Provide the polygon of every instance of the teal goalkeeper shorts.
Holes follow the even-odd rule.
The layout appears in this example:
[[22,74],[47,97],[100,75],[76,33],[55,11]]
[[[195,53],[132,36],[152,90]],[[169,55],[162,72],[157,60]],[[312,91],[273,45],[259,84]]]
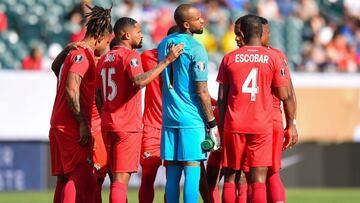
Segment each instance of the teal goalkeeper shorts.
[[161,159],[169,161],[196,161],[205,160],[207,157],[207,153],[201,149],[201,144],[205,139],[206,132],[205,128],[172,128],[162,127],[161,148]]

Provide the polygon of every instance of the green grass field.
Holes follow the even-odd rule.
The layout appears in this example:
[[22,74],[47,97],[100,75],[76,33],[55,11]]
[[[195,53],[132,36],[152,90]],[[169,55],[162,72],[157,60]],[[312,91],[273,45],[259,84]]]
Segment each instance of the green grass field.
[[[342,189],[332,188],[334,189],[287,189],[287,203],[360,203],[360,188]],[[52,202],[52,190],[47,192],[0,192],[0,203],[47,203]],[[128,196],[129,203],[137,203],[137,190],[130,190]],[[161,189],[157,189],[154,203],[159,203],[163,202],[163,197],[164,191]],[[106,203],[108,202],[108,191],[103,191],[103,202]]]

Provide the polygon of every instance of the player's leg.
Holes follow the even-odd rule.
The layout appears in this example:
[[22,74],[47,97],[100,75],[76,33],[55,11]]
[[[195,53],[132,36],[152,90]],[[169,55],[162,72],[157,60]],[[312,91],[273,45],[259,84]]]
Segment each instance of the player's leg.
[[236,203],[247,203],[248,189],[247,178],[245,173],[242,169],[241,171],[238,171],[236,175],[236,183],[237,192]]
[[222,202],[225,203],[234,203],[236,200],[236,186],[235,182],[236,176],[236,172],[234,169],[227,167],[223,167],[224,178],[224,182],[222,196]]
[[223,202],[235,202],[236,200],[236,172],[241,170],[241,166],[243,161],[244,150],[245,152],[246,139],[244,135],[236,133],[226,132],[225,130],[223,138],[223,152],[222,161],[224,177],[224,185],[222,197]]
[[250,164],[250,183],[251,193],[250,202],[257,203],[262,203],[266,202],[266,179],[267,175],[268,167],[272,165],[272,134],[248,134],[247,137],[247,151],[249,159]]
[[175,128],[169,128],[163,127],[161,133],[162,137],[161,138],[161,145],[160,147],[161,157],[166,163],[166,175],[165,196],[166,202],[170,203],[179,203],[180,188],[179,186],[182,173],[183,167],[181,163],[177,161],[178,157],[177,151],[178,145],[179,134],[179,130]]
[[58,145],[56,138],[56,130],[54,129],[50,129],[49,134],[50,151],[51,161],[51,171],[53,176],[57,176],[57,180],[54,194],[53,201],[54,203],[58,203],[62,202],[62,197],[63,189],[67,181],[66,177],[62,175],[63,173],[61,159],[60,153]]
[[161,129],[155,128],[149,126],[145,126],[143,135],[142,140],[141,152],[140,163],[142,167],[141,180],[141,184],[139,190],[138,196],[139,200],[139,203],[149,203],[153,202],[154,196],[154,184],[159,166],[161,165],[160,152],[160,145]]
[[270,167],[268,172],[266,185],[267,187],[267,197],[269,203],[284,202],[285,202],[285,189],[281,180],[280,175],[281,164],[282,148],[284,136],[283,123],[281,119],[275,119],[273,122],[273,148],[272,167]]
[[199,194],[198,192],[200,181],[200,177],[201,171],[200,162],[194,161],[188,161],[183,163],[183,167],[185,179],[183,191],[183,195],[184,203],[194,203],[198,202],[198,198]]
[[199,191],[204,203],[211,203],[210,192],[209,186],[207,180],[207,175],[204,163],[202,160],[200,163],[201,170],[200,179]]
[[222,155],[220,151],[213,151],[215,152],[211,152],[209,158],[207,162],[206,170],[207,180],[209,188],[210,195],[211,201],[213,203],[220,203],[220,196],[219,192],[218,183],[221,178],[221,157]]
[[62,197],[63,189],[65,186],[68,180],[66,177],[62,176],[57,176],[57,180],[54,194],[53,202],[56,203],[61,203],[63,198]]
[[110,191],[110,203],[126,203],[127,188],[132,172],[137,172],[138,168],[138,163],[140,151],[141,139],[141,134],[143,133],[137,132],[133,133],[123,132],[107,132],[109,141],[110,141],[112,146],[111,151],[111,158],[110,163],[112,171],[112,181]]
[[201,171],[200,162],[206,159],[206,153],[201,148],[201,144],[205,139],[205,135],[206,133],[205,128],[186,128],[182,129],[179,129],[179,139],[177,151],[178,156],[178,160],[182,160],[183,162],[185,179],[184,190],[184,202],[187,203],[198,202],[200,177]]
[[63,189],[63,202],[73,202],[77,200],[85,202],[93,202],[94,198],[96,181],[93,171],[93,166],[91,162],[93,145],[89,144],[85,146],[81,146],[78,144],[79,134],[79,129],[65,128],[67,129],[56,129],[56,137],[60,153],[62,166],[64,173],[68,180]]

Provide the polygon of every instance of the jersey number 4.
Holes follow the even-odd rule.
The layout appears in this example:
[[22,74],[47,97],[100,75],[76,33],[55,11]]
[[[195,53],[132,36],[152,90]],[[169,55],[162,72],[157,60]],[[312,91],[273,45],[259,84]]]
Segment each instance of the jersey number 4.
[[[258,68],[252,68],[245,81],[242,86],[242,93],[250,93],[251,95],[251,101],[256,101],[256,94],[258,94],[258,86],[257,82],[258,74]],[[250,84],[251,82],[251,86]]]
[[[101,72],[102,82],[103,88],[103,92],[104,100],[112,101],[116,96],[117,92],[117,88],[116,84],[114,80],[113,81],[111,77],[114,73],[115,75],[115,68],[111,68],[107,69],[102,69]],[[110,87],[112,91],[107,94],[107,87]]]

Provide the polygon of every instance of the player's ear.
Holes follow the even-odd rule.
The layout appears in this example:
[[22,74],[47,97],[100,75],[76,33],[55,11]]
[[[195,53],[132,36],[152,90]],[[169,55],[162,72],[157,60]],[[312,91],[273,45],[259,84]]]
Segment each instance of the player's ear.
[[189,23],[188,22],[184,22],[183,25],[185,29],[189,29],[190,27]]

